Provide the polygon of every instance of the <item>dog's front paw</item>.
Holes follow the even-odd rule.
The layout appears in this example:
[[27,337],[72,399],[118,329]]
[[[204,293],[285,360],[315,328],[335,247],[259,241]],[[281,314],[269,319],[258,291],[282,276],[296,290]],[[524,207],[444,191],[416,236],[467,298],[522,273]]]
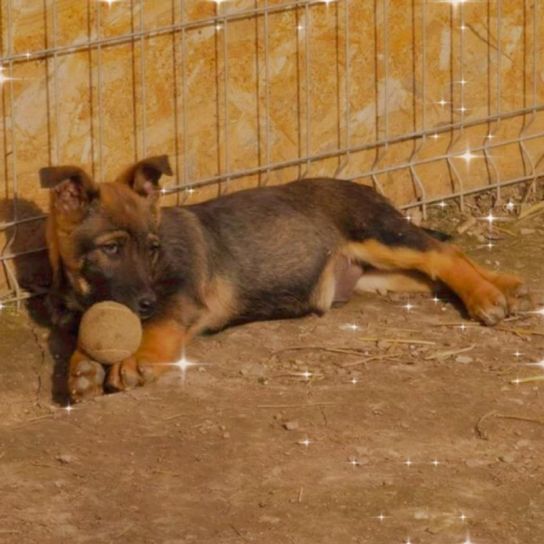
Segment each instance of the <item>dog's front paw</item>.
[[135,357],[131,357],[119,363],[112,365],[109,370],[105,385],[108,391],[126,391],[155,381],[157,376],[153,371],[153,366]]
[[78,402],[98,396],[104,393],[103,389],[105,374],[103,366],[99,363],[95,361],[87,359],[82,359],[71,366],[68,381],[69,393],[72,402]]

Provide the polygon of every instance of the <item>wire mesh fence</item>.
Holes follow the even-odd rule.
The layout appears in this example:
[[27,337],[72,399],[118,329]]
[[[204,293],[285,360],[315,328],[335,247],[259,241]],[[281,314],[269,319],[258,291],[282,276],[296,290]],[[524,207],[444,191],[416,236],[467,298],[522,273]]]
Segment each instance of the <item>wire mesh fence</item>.
[[252,186],[279,183],[298,177],[324,175],[348,178],[371,184],[404,208],[418,207],[425,217],[428,207],[453,197],[463,206],[466,195],[490,188],[500,197],[504,186],[524,182],[530,190],[542,172],[544,151],[544,58],[542,40],[544,10],[538,0],[240,0],[106,0],[25,2],[1,0],[0,92],[3,123],[1,138],[4,199],[0,207],[1,261],[5,277],[0,283],[3,302],[22,299],[29,294],[21,285],[16,263],[44,252],[41,230],[47,207],[47,195],[38,189],[36,169],[47,164],[75,163],[85,166],[98,181],[110,179],[121,166],[150,154],[169,153],[176,175],[163,189],[165,204],[181,204]]

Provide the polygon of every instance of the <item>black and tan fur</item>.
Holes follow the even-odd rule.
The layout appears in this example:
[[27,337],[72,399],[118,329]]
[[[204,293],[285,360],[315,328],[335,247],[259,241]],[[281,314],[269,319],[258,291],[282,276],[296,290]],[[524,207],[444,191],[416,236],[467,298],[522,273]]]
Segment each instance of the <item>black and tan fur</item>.
[[115,182],[96,184],[80,168],[70,166],[41,169],[42,186],[51,188],[51,211],[47,228],[49,255],[55,278],[50,299],[58,323],[76,323],[82,312],[97,300],[112,299],[125,304],[141,315],[144,326],[143,342],[135,356],[111,367],[106,375],[102,367],[77,350],[70,363],[69,386],[73,401],[101,393],[105,389],[124,390],[154,379],[169,366],[155,363],[176,362],[189,338],[204,331],[217,331],[231,324],[255,320],[303,316],[311,312],[323,314],[337,301],[347,300],[355,290],[400,291],[429,290],[434,281],[443,283],[459,296],[471,316],[491,326],[518,309],[525,293],[520,280],[514,276],[498,274],[479,267],[454,246],[440,241],[408,220],[371,188],[338,179],[306,179],[279,186],[242,191],[197,205],[160,209],[158,203],[159,177],[172,174],[167,156],[147,158],[128,169]]

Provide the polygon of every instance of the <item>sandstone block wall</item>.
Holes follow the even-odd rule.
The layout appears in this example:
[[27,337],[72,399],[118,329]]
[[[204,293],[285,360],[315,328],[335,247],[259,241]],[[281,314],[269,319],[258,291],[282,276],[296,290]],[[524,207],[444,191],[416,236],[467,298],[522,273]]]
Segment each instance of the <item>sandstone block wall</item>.
[[[40,253],[9,258],[42,247],[42,220],[30,220],[46,213],[48,194],[38,186],[37,170],[44,165],[73,162],[84,166],[99,180],[110,180],[122,167],[148,154],[169,153],[176,176],[166,181],[165,205],[192,202],[246,187],[284,182],[298,176],[339,175],[375,185],[400,206],[475,190],[494,184],[532,178],[543,170],[544,92],[544,3],[533,0],[483,0],[456,7],[443,0],[340,0],[327,2],[295,0],[121,0],[110,3],[96,0],[0,0],[0,82],[2,126],[0,132],[0,242],[3,270],[0,274],[0,297],[13,295],[15,283],[10,275],[25,270],[24,281],[40,282]],[[478,157],[469,163],[456,157],[469,149]]]

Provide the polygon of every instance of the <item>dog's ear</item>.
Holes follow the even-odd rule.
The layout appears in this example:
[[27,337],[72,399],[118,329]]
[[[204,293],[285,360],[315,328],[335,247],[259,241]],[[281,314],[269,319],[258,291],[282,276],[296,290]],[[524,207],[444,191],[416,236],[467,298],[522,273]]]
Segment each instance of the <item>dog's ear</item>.
[[56,212],[67,214],[80,213],[85,210],[90,203],[98,196],[99,192],[98,187],[86,172],[77,166],[66,165],[68,166],[47,167],[40,169],[39,173],[40,181],[42,187],[52,189],[52,206]]
[[118,177],[116,182],[125,184],[132,188],[134,191],[142,196],[148,196],[156,193],[159,188],[159,181],[162,175],[172,176],[173,172],[167,155],[156,156],[145,158],[129,168]]

